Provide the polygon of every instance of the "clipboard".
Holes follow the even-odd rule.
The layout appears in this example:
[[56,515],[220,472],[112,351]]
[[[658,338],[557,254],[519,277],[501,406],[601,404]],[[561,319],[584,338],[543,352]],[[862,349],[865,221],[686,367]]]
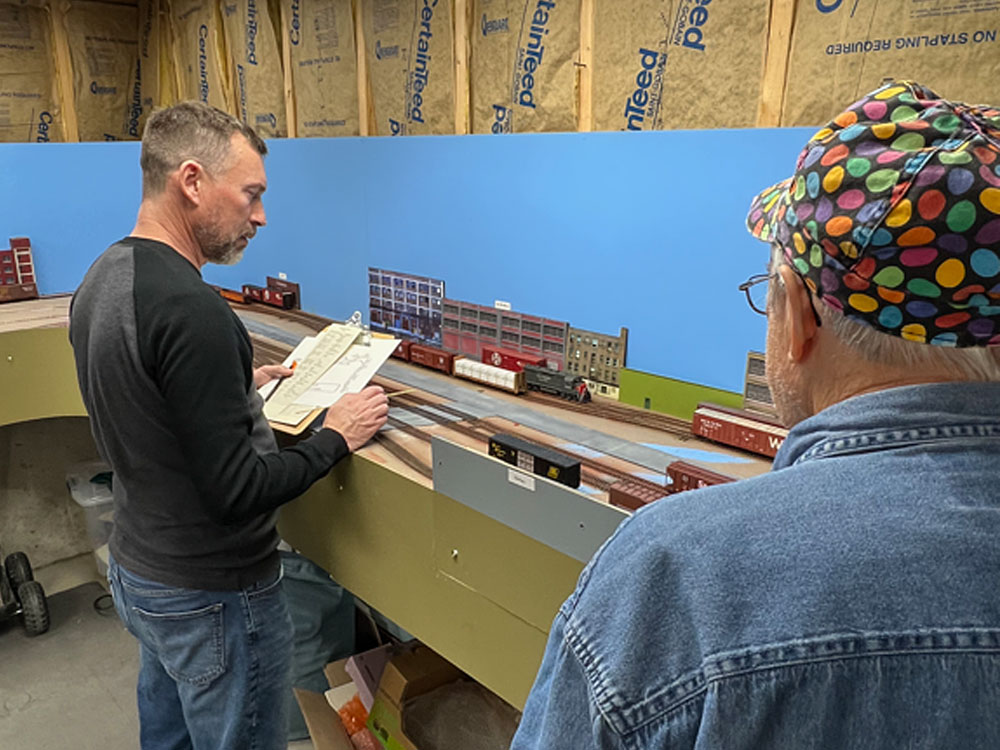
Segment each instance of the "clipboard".
[[346,323],[330,325],[316,336],[303,339],[284,362],[285,366],[297,365],[294,376],[266,384],[257,391],[265,400],[264,413],[273,429],[287,434],[298,435],[305,431],[323,411],[345,394],[361,391],[399,343],[393,337],[374,334],[362,324],[360,312],[355,312]]

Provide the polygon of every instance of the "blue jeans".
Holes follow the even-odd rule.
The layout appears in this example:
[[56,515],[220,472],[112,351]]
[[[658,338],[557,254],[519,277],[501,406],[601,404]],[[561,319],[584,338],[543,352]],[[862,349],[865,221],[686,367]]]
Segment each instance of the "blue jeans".
[[118,615],[140,644],[140,667],[137,692],[142,750],[268,750],[287,747],[287,708],[291,682],[293,632],[280,576],[239,591],[204,591],[166,586],[134,575],[111,559],[107,575]]

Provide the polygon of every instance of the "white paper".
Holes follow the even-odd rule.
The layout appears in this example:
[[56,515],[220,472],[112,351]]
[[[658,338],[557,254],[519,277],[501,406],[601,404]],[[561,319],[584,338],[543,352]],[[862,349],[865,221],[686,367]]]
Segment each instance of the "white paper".
[[363,389],[396,348],[400,340],[393,338],[387,339],[372,337],[369,345],[354,344],[306,391],[295,400],[295,406],[310,409],[318,407],[326,407],[334,403],[343,395],[358,392]]

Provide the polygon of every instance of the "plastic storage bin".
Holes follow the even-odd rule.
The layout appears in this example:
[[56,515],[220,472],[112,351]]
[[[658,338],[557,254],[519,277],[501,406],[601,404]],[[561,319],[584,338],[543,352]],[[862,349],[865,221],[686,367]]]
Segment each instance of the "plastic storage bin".
[[111,473],[110,467],[100,461],[92,461],[72,466],[67,473],[66,482],[72,498],[83,508],[88,537],[91,543],[98,571],[101,576],[107,575],[107,544],[111,533],[113,518],[113,496],[110,484],[107,481]]

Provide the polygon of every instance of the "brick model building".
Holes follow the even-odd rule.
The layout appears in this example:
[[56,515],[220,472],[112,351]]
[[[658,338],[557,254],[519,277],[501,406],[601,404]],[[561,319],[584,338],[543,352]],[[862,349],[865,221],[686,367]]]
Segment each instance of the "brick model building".
[[620,370],[626,366],[628,328],[621,327],[619,335],[615,336],[569,327],[566,366],[568,372],[581,375],[587,381],[592,393],[618,398]]
[[38,298],[38,292],[30,242],[27,237],[11,238],[9,249],[0,250],[0,302],[4,302]]

